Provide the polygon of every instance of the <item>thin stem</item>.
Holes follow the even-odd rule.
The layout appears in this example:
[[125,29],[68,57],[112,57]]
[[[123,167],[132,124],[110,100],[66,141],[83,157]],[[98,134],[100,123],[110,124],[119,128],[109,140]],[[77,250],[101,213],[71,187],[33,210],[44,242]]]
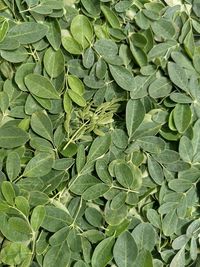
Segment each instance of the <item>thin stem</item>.
[[80,198],[80,202],[78,210],[75,216],[73,221],[69,227],[74,227],[75,225],[75,223],[79,214],[80,210],[82,206],[82,198]]
[[74,142],[74,140],[80,131],[87,125],[89,121],[86,121],[74,134],[67,143],[64,147],[63,149],[64,151],[73,140]]
[[121,187],[113,185],[112,184],[112,188],[113,188],[125,191],[128,193],[129,192],[136,193],[140,193],[137,191],[133,190]]
[[23,174],[21,175],[12,182],[15,183],[19,181],[23,176]]

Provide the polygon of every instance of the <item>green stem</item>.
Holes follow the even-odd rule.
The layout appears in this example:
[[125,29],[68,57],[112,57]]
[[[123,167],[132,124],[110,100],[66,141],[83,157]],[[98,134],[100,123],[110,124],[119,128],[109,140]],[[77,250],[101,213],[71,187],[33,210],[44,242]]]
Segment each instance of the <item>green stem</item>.
[[128,192],[135,193],[140,193],[137,191],[133,190],[121,187],[112,185],[112,189],[113,188],[125,191],[128,193]]
[[63,150],[65,150],[69,145],[73,140],[74,142],[74,140],[80,131],[86,126],[89,121],[86,121],[74,134],[67,143],[64,147]]
[[75,223],[79,214],[80,210],[82,206],[82,199],[81,197],[79,207],[77,212],[75,216],[73,221],[69,227],[74,227],[75,225]]

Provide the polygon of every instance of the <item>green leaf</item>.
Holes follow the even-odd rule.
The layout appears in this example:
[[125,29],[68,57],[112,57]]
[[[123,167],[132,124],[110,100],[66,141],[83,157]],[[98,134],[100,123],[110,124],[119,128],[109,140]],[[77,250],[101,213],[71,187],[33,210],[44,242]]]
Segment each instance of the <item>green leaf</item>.
[[104,5],[101,5],[101,9],[103,13],[110,25],[114,28],[118,28],[120,29],[121,25],[120,27],[120,22],[118,18],[114,12],[108,7]]
[[17,234],[21,235],[22,239],[26,240],[30,240],[32,234],[31,229],[29,225],[25,220],[18,217],[11,217],[8,221],[8,227],[9,231],[13,231],[13,234],[15,234],[15,240],[12,241],[22,241],[16,233],[19,233]]
[[113,257],[112,252],[112,250],[115,240],[113,237],[109,237],[100,242],[96,247],[94,251],[92,257],[92,259],[91,264],[92,262],[92,267],[105,267],[109,262],[112,258]]
[[124,206],[125,202],[128,203],[127,200],[128,196],[126,192],[121,192],[114,196],[113,200],[112,198],[111,206],[110,204],[111,209],[118,209]]
[[52,153],[39,152],[39,153],[30,160],[26,166],[24,171],[23,176],[28,177],[39,177],[43,176],[47,174],[51,171],[53,165],[54,159],[54,157]]
[[187,89],[188,81],[187,76],[185,70],[180,66],[175,63],[169,62],[168,65],[168,70],[169,76],[172,82],[177,86],[183,90],[185,91],[189,90]]
[[76,76],[72,75],[68,75],[67,80],[69,86],[72,90],[73,91],[80,95],[83,95],[84,91],[85,93],[85,89],[84,85],[80,79]]
[[50,245],[53,246],[57,246],[61,244],[66,240],[69,232],[69,227],[67,226],[68,227],[64,227],[59,230],[52,235],[49,240]]
[[127,205],[124,205],[122,206],[118,209],[111,209],[111,206],[109,206],[109,202],[108,201],[105,207],[105,220],[108,224],[112,226],[116,226],[120,224],[125,220],[128,215],[128,209]]
[[193,58],[195,49],[195,43],[193,34],[192,29],[191,29],[186,36],[183,43],[184,43],[184,46],[187,53],[191,58]]
[[138,255],[138,256],[134,265],[134,267],[140,266],[141,267],[154,267],[152,259],[152,256],[150,252],[145,250],[141,251]]
[[62,39],[62,44],[66,51],[67,50],[69,53],[77,55],[82,54],[83,48],[81,46],[72,36],[68,35],[69,36],[64,36]]
[[107,166],[107,165],[106,161],[102,159],[98,159],[96,162],[96,171],[98,175],[98,176],[103,182],[107,184],[111,184],[112,182],[112,178],[108,171]]
[[90,148],[87,159],[88,163],[90,161],[94,161],[103,156],[108,150],[111,143],[111,136],[108,134],[105,135],[101,137],[97,137],[93,142]]
[[184,133],[186,131],[190,124],[192,116],[192,113],[189,105],[185,104],[177,104],[174,109],[173,112],[173,117],[175,125],[179,133]]
[[42,224],[44,220],[45,216],[45,210],[44,206],[38,206],[34,208],[31,216],[31,224],[32,228],[34,231],[38,231],[39,228]]
[[48,152],[52,151],[53,147],[50,142],[42,138],[38,137],[32,137],[30,143],[31,147],[33,147],[33,148],[38,150],[39,151],[44,152]]
[[44,258],[43,266],[46,267],[54,267],[57,265],[61,267],[65,267],[69,266],[71,253],[68,245],[67,241],[63,241],[61,245],[53,247],[50,247],[50,248],[45,255]]
[[161,185],[163,183],[164,179],[163,171],[162,167],[153,159],[154,158],[148,157],[148,170],[151,177],[155,182],[156,184]]
[[147,217],[149,221],[151,224],[159,229],[161,228],[161,221],[160,217],[157,212],[153,209],[148,209],[147,212]]
[[15,192],[13,187],[11,183],[7,181],[3,181],[1,185],[1,189],[3,196],[8,203],[12,205],[14,204]]
[[135,81],[133,76],[130,71],[128,71],[125,67],[119,66],[109,65],[109,67],[111,74],[113,77],[116,83],[123,89],[127,91],[133,91],[135,88]]
[[170,94],[170,99],[177,103],[187,104],[188,103],[192,103],[192,102],[191,98],[184,94],[180,93],[174,93],[176,92]]
[[15,81],[20,89],[23,91],[27,91],[27,89],[25,85],[24,80],[25,76],[26,76],[31,73],[32,73],[35,67],[35,64],[33,63],[24,63],[26,64],[22,64],[17,70],[15,76]]
[[29,139],[29,135],[23,130],[17,127],[13,126],[3,126],[5,127],[0,127],[0,147],[3,148],[14,148],[25,144]]
[[199,59],[200,59],[199,52],[199,48],[195,48],[193,59],[193,64],[195,68],[198,73],[200,72],[200,68]]
[[127,267],[132,266],[134,261],[136,260],[138,252],[137,246],[133,237],[128,231],[127,231],[123,233],[118,237],[116,242],[114,246],[113,253],[115,261],[119,267]]
[[193,145],[191,141],[187,136],[183,136],[180,140],[179,145],[179,150],[180,156],[182,159],[183,160],[187,162],[192,162],[192,159],[194,154]]
[[60,99],[58,92],[56,90],[52,84],[47,78],[42,76],[38,74],[30,74],[25,77],[25,83],[28,89],[33,95],[46,99]]
[[81,175],[74,178],[69,185],[70,191],[71,191],[76,194],[81,195],[82,195],[85,190],[90,187],[94,185],[99,183],[99,180],[95,177],[91,175],[87,174],[88,175]]
[[42,227],[48,231],[51,232],[55,232],[66,226],[71,223],[72,223],[72,219],[68,213],[63,210],[56,207],[50,206],[45,206],[45,212],[46,214],[44,219],[42,223]]
[[87,104],[85,99],[80,95],[74,91],[70,89],[68,89],[68,92],[67,90],[69,96],[73,102],[75,102],[78,106],[83,107],[87,106],[85,105]]
[[85,216],[88,222],[92,225],[96,227],[101,227],[101,226],[103,222],[103,216],[100,211],[99,212],[96,208],[88,207],[85,212]]
[[22,263],[27,257],[31,255],[31,251],[30,250],[25,244],[15,242],[17,243],[9,243],[2,249],[0,254],[0,258],[3,263],[7,265],[18,265]]
[[183,248],[179,250],[179,252],[175,255],[170,264],[170,267],[180,267],[185,266],[185,247],[183,247]]
[[175,151],[167,149],[165,149],[165,150],[160,153],[161,154],[155,155],[154,154],[154,158],[159,162],[165,164],[174,163],[178,161],[180,157],[178,153]]
[[130,49],[134,58],[135,58],[135,60],[140,67],[145,66],[147,65],[148,61],[147,56],[143,50],[135,46],[131,43],[130,44]]
[[103,240],[104,238],[104,237],[103,233],[97,230],[87,230],[89,231],[85,231],[83,234],[83,236],[87,238],[91,243],[97,243]]
[[78,173],[81,171],[85,164],[86,158],[85,153],[85,149],[83,145],[80,145],[77,150],[76,163],[76,168]]
[[126,132],[120,129],[115,129],[112,134],[112,141],[115,145],[116,146],[119,148],[124,149],[127,147],[128,143],[128,138],[126,133],[124,133]]
[[142,174],[139,168],[136,166],[135,165],[121,162],[116,164],[114,169],[117,181],[123,186],[126,188],[133,189],[133,190],[137,188],[137,187],[141,185],[141,180]]
[[128,164],[126,163],[120,163],[115,165],[115,172],[116,178],[119,183],[126,188],[131,188],[133,183],[134,183],[134,177],[132,173],[132,171]]
[[8,154],[6,162],[6,170],[9,180],[12,181],[17,178],[17,177],[19,174],[21,170],[20,162],[20,158],[18,154],[19,153],[13,152],[12,152]]
[[178,218],[176,212],[176,210],[174,210],[170,211],[167,215],[166,214],[163,220],[162,221],[162,228],[164,235],[168,236],[172,236],[176,231],[178,224]]
[[[37,184],[36,183],[36,187],[35,189],[33,184],[31,184],[32,180],[35,181],[36,179],[37,178],[32,179],[31,177],[28,182],[30,183],[30,187],[29,185],[28,190],[31,190],[29,199],[30,205],[34,206],[34,207],[38,205],[44,205],[48,203],[49,202],[49,198],[48,195],[40,191],[36,191],[38,187],[37,188]],[[41,183],[41,179],[39,179],[38,178],[37,183]],[[25,183],[25,190],[27,190],[26,185]],[[22,189],[23,187],[23,182],[22,184]],[[28,179],[27,177],[26,179]]]
[[76,229],[71,229],[70,228],[69,233],[67,238],[69,247],[72,252],[76,252],[76,253],[80,251],[81,251],[82,247],[81,249],[81,239],[79,233]]
[[109,39],[101,39],[97,41],[96,41],[94,45],[94,47],[98,54],[101,55],[101,56],[106,58],[107,57],[113,57],[117,55],[118,51],[118,47],[115,42]]
[[41,5],[37,5],[35,8],[34,6],[32,10],[37,13],[41,15],[47,15],[52,13],[52,9],[50,7]]
[[96,64],[96,75],[98,79],[103,79],[107,73],[107,65],[104,60],[100,57]]
[[93,48],[88,47],[90,48],[87,48],[87,49],[83,55],[83,63],[84,67],[88,69],[92,67],[94,63],[95,57],[94,53],[92,49]]
[[81,260],[80,260],[76,262],[74,266],[75,267],[88,267],[88,264],[84,262]]
[[176,44],[177,46],[177,42],[170,40],[171,41],[167,41],[164,43],[160,43],[156,45],[154,45],[151,49],[148,54],[149,59],[152,59],[150,60],[160,57],[164,57],[168,51],[174,50],[173,49],[173,48]]
[[135,227],[132,233],[132,235],[137,245],[138,249],[139,250],[144,249],[150,252],[152,251],[156,243],[157,239],[157,234],[153,226],[149,223],[141,223]]
[[147,44],[147,40],[144,35],[143,35],[139,33],[133,33],[131,36],[131,40],[134,46],[141,48],[144,48]]
[[194,220],[190,225],[189,225],[187,229],[186,234],[190,239],[194,233],[197,233],[200,225],[200,223],[199,219]]
[[74,159],[72,158],[64,158],[62,159],[56,159],[54,163],[53,168],[57,170],[65,170],[65,171],[71,167],[74,163]]
[[126,107],[126,127],[128,132],[129,138],[131,138],[133,134],[137,129],[142,122],[144,118],[145,114],[145,109],[143,103],[140,101],[142,100],[129,100]]
[[95,0],[89,0],[91,1],[85,0],[81,0],[81,4],[82,3],[84,7],[87,11],[89,13],[93,16],[95,16],[95,17],[99,15],[101,11],[100,6],[100,2]]
[[195,239],[193,236],[191,240],[190,251],[190,255],[192,260],[195,261],[197,259],[198,253],[198,248],[196,239]]
[[18,210],[19,210],[26,216],[28,216],[29,215],[30,207],[28,200],[25,197],[21,196],[17,196],[15,199],[15,204]]
[[25,22],[18,24],[11,28],[8,33],[8,36],[14,39],[16,39],[22,44],[28,44],[33,43],[43,38],[46,34],[48,30],[48,27],[42,24],[34,22]]
[[102,80],[95,79],[97,78],[93,75],[88,75],[90,76],[85,76],[84,81],[84,83],[87,87],[96,89],[101,88],[105,86],[105,82]]
[[189,239],[185,234],[183,235],[178,236],[176,239],[175,238],[172,244],[173,249],[178,250],[180,249],[188,243]]
[[147,136],[149,137],[141,137],[137,139],[137,143],[142,149],[151,153],[155,153],[158,154],[162,152],[165,148],[165,143],[161,138],[152,136]]
[[170,180],[168,186],[169,184],[169,188],[177,192],[184,192],[190,188],[192,187],[192,181],[190,181],[183,179],[172,179],[174,180]]
[[11,38],[6,36],[4,40],[0,43],[0,49],[5,50],[14,50],[18,48],[19,48],[20,44],[16,39],[14,40]]
[[173,39],[176,33],[175,28],[172,22],[168,20],[161,18],[160,20],[156,21],[151,24],[153,32],[158,36],[164,38],[165,40],[169,39]]
[[0,229],[3,236],[10,241],[15,242],[19,242],[30,241],[31,237],[31,230],[27,224],[24,220],[18,217],[11,217],[8,221],[8,216],[4,213],[1,212],[0,217],[1,218],[0,225]]
[[7,110],[9,106],[9,98],[7,93],[5,92],[0,92],[0,108],[3,114],[4,113],[7,111]]
[[0,42],[2,42],[5,38],[9,29],[9,24],[7,20],[5,20],[2,24],[0,28]]
[[44,65],[45,69],[51,78],[55,78],[59,76],[64,70],[64,57],[61,51],[61,50],[54,51],[52,48],[48,48],[50,49],[46,50],[44,57]]
[[111,188],[107,185],[102,183],[97,183],[99,184],[96,184],[92,186],[85,190],[82,196],[83,199],[86,200],[93,200],[98,198],[102,196]]
[[161,77],[157,79],[149,86],[149,95],[153,98],[160,98],[168,96],[170,94],[172,87],[170,82],[167,78],[163,77]]
[[48,30],[46,34],[46,37],[51,45],[54,49],[54,50],[58,50],[61,44],[61,31],[59,23],[57,20],[50,20],[45,24],[48,26]]
[[36,112],[32,114],[31,119],[31,127],[35,133],[36,133],[46,139],[50,141],[54,140],[53,139],[53,128],[52,123],[48,116],[48,115],[43,112]]
[[[36,267],[40,266],[87,267],[151,267],[199,265],[198,244],[200,232],[198,191],[200,162],[200,43],[198,39],[200,32],[200,6],[197,0],[159,0],[155,1],[111,0],[0,0],[0,202],[0,265],[5,266]],[[26,247],[28,253],[23,252]]]
[[93,38],[93,29],[91,24],[87,17],[83,15],[76,15],[78,16],[74,17],[71,23],[70,30],[74,38],[84,49],[88,47],[90,44]]
[[13,63],[20,63],[26,61],[27,57],[28,57],[28,53],[26,49],[24,47],[20,46],[20,47],[14,50],[1,50],[1,57],[7,61]]

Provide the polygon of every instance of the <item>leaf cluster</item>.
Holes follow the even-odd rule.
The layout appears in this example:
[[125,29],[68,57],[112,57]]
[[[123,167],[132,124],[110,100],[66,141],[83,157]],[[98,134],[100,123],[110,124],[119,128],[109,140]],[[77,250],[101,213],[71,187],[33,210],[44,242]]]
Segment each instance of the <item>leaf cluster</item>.
[[199,244],[200,228],[199,209],[200,149],[200,7],[198,0],[167,0],[163,1],[133,0],[0,0],[0,266],[43,267],[200,267]]

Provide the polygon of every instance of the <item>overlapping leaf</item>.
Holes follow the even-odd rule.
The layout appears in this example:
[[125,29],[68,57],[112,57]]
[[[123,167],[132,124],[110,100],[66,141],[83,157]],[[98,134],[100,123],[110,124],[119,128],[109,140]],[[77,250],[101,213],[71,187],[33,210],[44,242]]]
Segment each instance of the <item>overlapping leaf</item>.
[[198,1],[161,1],[57,0],[39,0],[9,1],[0,1],[0,191],[0,227],[1,237],[0,266],[35,266],[104,267],[108,266],[125,267],[198,267],[200,262],[199,253],[199,239],[200,231],[199,216],[200,122],[199,43],[200,25],[199,20],[200,14]]

